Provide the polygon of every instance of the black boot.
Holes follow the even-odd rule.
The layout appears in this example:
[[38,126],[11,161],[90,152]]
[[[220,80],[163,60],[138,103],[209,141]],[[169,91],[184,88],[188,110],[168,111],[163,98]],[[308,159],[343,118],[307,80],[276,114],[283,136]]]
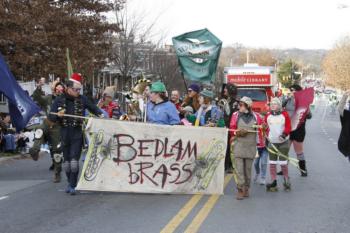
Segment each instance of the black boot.
[[299,167],[301,170],[301,176],[303,177],[307,177],[308,173],[307,172],[306,165],[306,161],[304,160],[299,160]]
[[276,192],[278,191],[277,182],[275,179],[273,182],[266,185],[266,191],[271,192]]
[[30,148],[29,153],[33,160],[36,161],[38,160],[39,156],[39,150],[38,150],[34,148]]

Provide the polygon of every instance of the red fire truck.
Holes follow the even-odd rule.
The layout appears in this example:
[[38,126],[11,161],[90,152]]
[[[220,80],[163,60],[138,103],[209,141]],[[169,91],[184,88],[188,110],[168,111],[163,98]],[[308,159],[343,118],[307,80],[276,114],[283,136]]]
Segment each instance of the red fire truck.
[[262,66],[255,64],[245,64],[244,66],[232,67],[225,67],[224,72],[224,85],[228,83],[234,83],[238,88],[238,98],[245,96],[250,97],[253,101],[253,105],[252,107],[254,111],[264,114],[268,111],[268,104],[274,95],[277,84],[277,80],[274,67]]

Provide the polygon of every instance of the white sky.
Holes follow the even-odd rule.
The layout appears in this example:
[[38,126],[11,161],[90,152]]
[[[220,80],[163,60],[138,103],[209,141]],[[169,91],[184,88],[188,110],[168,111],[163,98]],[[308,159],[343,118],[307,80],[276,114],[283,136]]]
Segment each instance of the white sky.
[[[223,41],[224,45],[232,44],[237,42],[247,46],[257,47],[278,48],[327,49],[332,47],[336,41],[343,36],[350,35],[350,0],[128,0],[128,12],[142,12],[147,14],[147,21],[152,22],[159,15],[159,19],[156,24],[156,28],[166,33],[166,40],[169,44],[172,37],[189,31],[207,28]],[[348,8],[341,8],[344,4]]]

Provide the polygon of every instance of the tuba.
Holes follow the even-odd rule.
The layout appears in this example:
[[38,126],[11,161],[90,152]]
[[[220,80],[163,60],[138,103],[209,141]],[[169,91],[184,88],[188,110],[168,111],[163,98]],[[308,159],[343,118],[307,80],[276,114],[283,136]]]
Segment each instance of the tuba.
[[124,95],[127,100],[128,100],[127,109],[127,114],[122,115],[119,120],[125,120],[140,121],[145,122],[146,120],[146,108],[147,98],[144,94],[145,89],[150,85],[151,81],[143,77],[137,81],[135,85],[131,90],[131,92],[129,92]]
[[144,92],[147,86],[150,85],[151,81],[143,77],[137,81],[134,88],[133,87],[132,92],[139,95],[143,95]]
[[143,77],[145,76],[141,75],[141,79],[139,79],[136,83],[135,87],[132,90],[132,91],[136,96],[137,103],[135,105],[137,106],[134,106],[138,111],[140,117],[140,121],[145,122],[146,122],[147,114],[147,97],[144,92],[145,92],[146,88],[151,84],[151,81]]
[[125,93],[124,96],[127,101],[126,106],[126,114],[124,114],[121,116],[120,116],[119,120],[128,121],[133,121],[137,119],[139,114],[138,103],[137,99],[135,99],[131,91],[127,93]]

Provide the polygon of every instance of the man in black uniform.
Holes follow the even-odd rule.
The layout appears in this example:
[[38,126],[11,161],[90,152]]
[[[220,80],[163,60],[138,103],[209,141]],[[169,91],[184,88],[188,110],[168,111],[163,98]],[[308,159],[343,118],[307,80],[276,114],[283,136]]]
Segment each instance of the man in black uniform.
[[87,97],[80,95],[82,85],[81,84],[82,76],[75,72],[67,83],[66,90],[64,94],[56,98],[51,108],[51,112],[59,114],[58,115],[50,114],[49,119],[54,122],[58,122],[61,126],[61,141],[64,160],[63,166],[68,180],[68,185],[66,192],[72,195],[76,194],[75,188],[77,184],[79,171],[79,161],[83,144],[83,132],[82,127],[83,119],[74,117],[64,116],[67,114],[77,116],[84,116],[85,110],[87,109],[96,116],[103,116],[102,111],[95,105],[88,100]]

